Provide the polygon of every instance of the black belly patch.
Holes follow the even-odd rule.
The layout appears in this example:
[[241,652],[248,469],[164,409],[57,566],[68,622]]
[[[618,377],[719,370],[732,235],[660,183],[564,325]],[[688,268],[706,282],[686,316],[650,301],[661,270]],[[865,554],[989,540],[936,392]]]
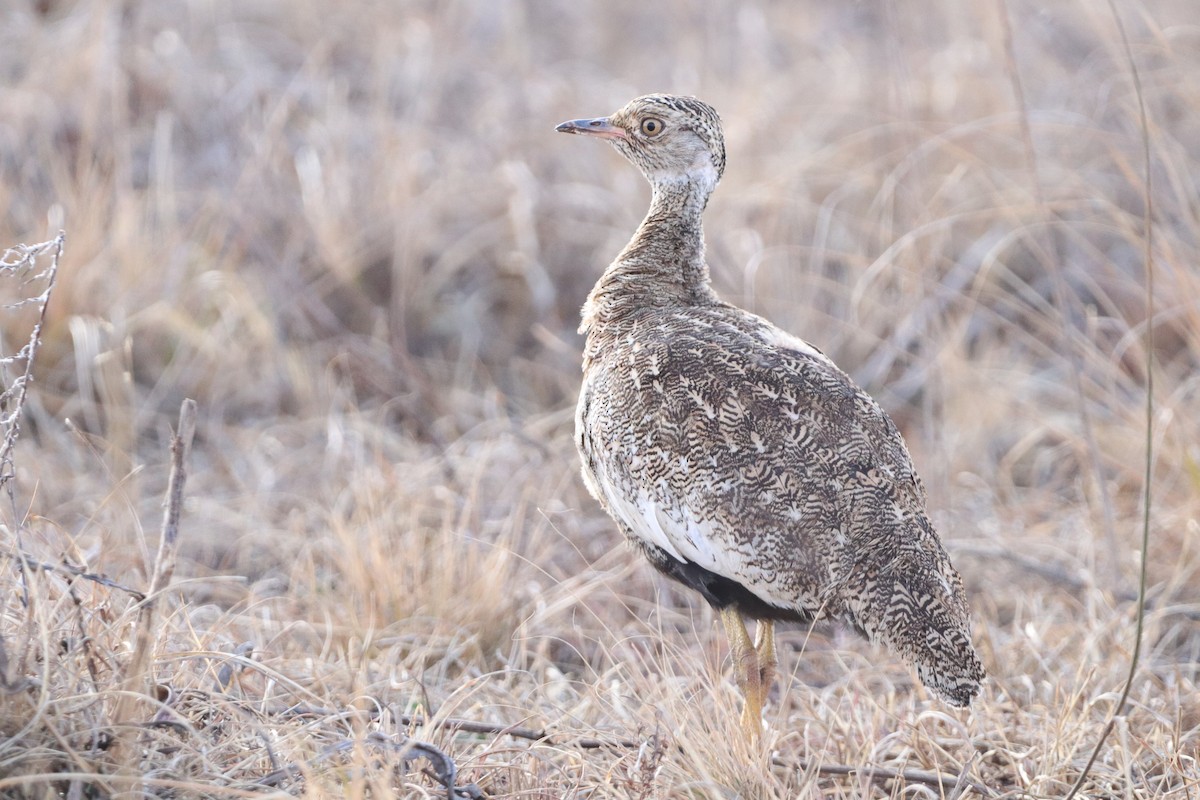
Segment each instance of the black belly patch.
[[763,600],[735,580],[719,575],[693,563],[679,560],[659,548],[638,541],[642,548],[653,565],[665,575],[697,591],[715,608],[720,610],[733,606],[742,614],[750,618],[811,623],[814,615],[804,611],[777,607]]

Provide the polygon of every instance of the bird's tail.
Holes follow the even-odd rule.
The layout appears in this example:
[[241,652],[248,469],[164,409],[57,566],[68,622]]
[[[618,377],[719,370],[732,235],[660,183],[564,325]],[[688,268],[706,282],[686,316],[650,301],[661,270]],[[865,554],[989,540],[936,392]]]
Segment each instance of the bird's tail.
[[983,667],[969,637],[969,629],[956,627],[944,630],[928,629],[925,634],[925,647],[907,656],[914,665],[923,684],[944,700],[954,706],[967,706],[980,690],[985,674]]
[[862,594],[862,602],[850,604],[857,622],[872,640],[884,645],[914,666],[923,684],[949,704],[966,707],[980,690],[986,673],[971,640],[970,616],[960,578],[943,552],[934,564],[893,562],[888,569],[875,573],[870,590]]

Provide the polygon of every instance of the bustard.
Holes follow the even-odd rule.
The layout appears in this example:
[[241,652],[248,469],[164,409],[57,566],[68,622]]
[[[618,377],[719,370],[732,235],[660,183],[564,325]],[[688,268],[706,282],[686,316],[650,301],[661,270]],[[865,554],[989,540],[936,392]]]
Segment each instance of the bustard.
[[[881,407],[816,347],[721,299],[712,290],[704,254],[702,213],[726,166],[721,122],[713,107],[689,96],[651,95],[635,99],[609,117],[564,121],[556,130],[606,139],[647,177],[653,188],[650,210],[629,243],[603,273],[583,306],[580,332],[587,334],[575,428],[584,481],[597,500],[658,570],[694,589],[717,609],[730,641],[736,680],[744,696],[742,723],[753,737],[761,728],[761,707],[776,673],[775,620],[842,619],[913,664],[924,684],[952,705],[968,705],[985,674],[970,638],[969,611],[961,581],[927,516],[924,490],[899,431]],[[742,615],[759,620],[755,642],[749,638]]]

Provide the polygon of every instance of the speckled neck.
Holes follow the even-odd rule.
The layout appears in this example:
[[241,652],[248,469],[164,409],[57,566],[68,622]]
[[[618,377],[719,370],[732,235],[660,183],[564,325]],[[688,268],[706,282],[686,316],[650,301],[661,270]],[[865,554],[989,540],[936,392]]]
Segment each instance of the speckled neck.
[[593,289],[584,307],[580,332],[595,334],[603,326],[638,310],[651,307],[710,305],[719,301],[710,284],[709,271],[705,260],[702,215],[716,182],[703,175],[653,181],[653,194],[650,210],[630,241],[617,258],[611,263]]

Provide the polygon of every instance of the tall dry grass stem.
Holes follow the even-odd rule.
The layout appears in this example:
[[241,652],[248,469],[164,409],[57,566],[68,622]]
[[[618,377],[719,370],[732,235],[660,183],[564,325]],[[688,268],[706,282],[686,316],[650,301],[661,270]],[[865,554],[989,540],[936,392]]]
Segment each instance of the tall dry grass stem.
[[1144,426],[1145,437],[1141,501],[1142,507],[1140,561],[1133,646],[1127,674],[1119,697],[1098,737],[1087,761],[1064,800],[1071,800],[1078,795],[1117,721],[1125,712],[1139,667],[1144,637],[1147,596],[1150,529],[1153,511],[1152,507],[1155,453],[1154,420],[1155,401],[1154,392],[1155,357],[1154,244],[1154,205],[1149,122],[1140,75],[1126,28],[1114,0],[1106,0],[1117,30],[1136,96],[1143,157],[1143,255],[1145,286],[1144,294],[1145,312],[1144,335],[1145,365]]

